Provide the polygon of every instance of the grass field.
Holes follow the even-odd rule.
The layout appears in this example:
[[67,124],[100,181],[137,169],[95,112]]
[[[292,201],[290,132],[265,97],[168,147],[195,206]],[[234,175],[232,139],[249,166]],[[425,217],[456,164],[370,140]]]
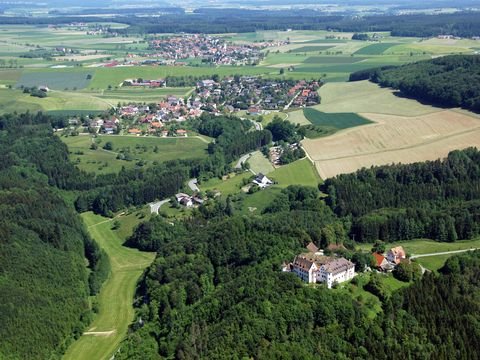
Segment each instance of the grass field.
[[357,55],[380,55],[390,48],[399,44],[395,43],[375,43],[377,44],[372,44],[362,48],[356,52],[354,53]]
[[319,52],[327,50],[333,47],[334,46],[328,45],[310,45],[308,46],[304,46],[291,50],[291,52],[295,53],[314,52]]
[[321,104],[313,107],[321,112],[334,113],[342,112],[365,113],[377,113],[404,116],[418,116],[440,111],[440,109],[431,106],[425,105],[413,100],[397,96],[397,92],[387,88],[382,88],[375,84],[368,81],[358,81],[360,82],[337,83],[328,83],[320,88],[319,92],[322,100]]
[[269,160],[259,151],[255,151],[257,152],[252,153],[252,155],[248,160],[248,164],[250,165],[250,169],[256,173],[262,173],[265,175],[270,173],[274,171],[275,170],[273,166]]
[[417,262],[425,268],[431,271],[436,272],[444,265],[447,259],[458,254],[449,254],[445,255],[441,255],[425,257],[420,258],[416,259]]
[[217,74],[221,76],[233,75],[237,74],[242,75],[268,74],[272,72],[272,69],[259,66],[251,67],[247,66],[241,67],[222,66],[220,67],[193,67],[185,66],[181,67],[169,66],[149,67],[145,66],[143,67],[128,67],[106,68],[100,68],[96,69],[95,74],[89,87],[96,89],[105,89],[109,86],[117,86],[122,83],[125,79],[136,78],[153,79],[164,78],[168,76],[205,76]]
[[[77,136],[61,137],[61,140],[66,143],[69,149],[71,160],[81,169],[90,172],[94,172],[98,174],[112,173],[120,171],[123,165],[126,168],[132,168],[136,166],[138,160],[142,160],[145,162],[144,166],[148,166],[152,165],[154,161],[161,162],[178,159],[202,158],[207,156],[206,150],[207,146],[207,142],[196,137],[178,138],[141,137],[129,136],[105,136],[99,135],[96,139],[98,146],[98,150],[91,150],[92,138],[89,136]],[[117,156],[120,151],[131,153],[133,161],[118,160]],[[102,148],[106,142],[111,142],[113,146],[113,151],[105,151]]]
[[331,127],[340,130],[358,126],[372,123],[372,121],[366,119],[354,113],[324,113],[312,108],[305,108],[303,111],[305,118],[314,125],[320,126]]
[[317,187],[321,180],[319,177],[310,161],[307,159],[302,159],[281,167],[270,173],[268,177],[279,184],[274,185],[282,188],[287,187],[290,185],[299,185]]
[[366,59],[365,57],[341,56],[312,56],[310,57],[309,57],[302,62],[305,64],[322,64],[326,65],[333,64],[331,65],[344,64],[351,64],[356,63],[362,61]]
[[85,69],[81,71],[71,71],[65,70],[33,71],[27,70],[23,72],[16,85],[18,87],[23,86],[28,87],[39,86],[43,85],[55,90],[74,89],[82,89],[87,87],[90,81],[87,77],[88,75],[93,76],[94,72],[93,70],[87,70]]
[[99,332],[99,334],[84,335],[71,345],[64,356],[64,360],[71,360],[110,359],[127,333],[128,328],[134,317],[133,301],[135,288],[138,280],[146,267],[153,261],[155,254],[142,252],[121,246],[127,237],[131,234],[134,226],[140,222],[138,213],[117,217],[121,224],[120,230],[111,230],[113,220],[89,213],[81,214],[91,236],[108,255],[111,265],[111,274],[104,284],[98,297],[99,313],[86,331],[91,332]]
[[223,196],[233,195],[240,192],[243,185],[244,179],[248,179],[252,177],[252,173],[248,172],[244,172],[237,175],[232,175],[229,179],[223,180],[217,178],[213,178],[199,185],[201,191],[215,190],[220,192]]
[[362,116],[375,122],[374,124],[349,129],[331,136],[312,140],[308,139],[303,141],[304,148],[315,162],[321,177],[326,178],[335,176],[339,174],[353,172],[363,167],[396,163],[407,163],[427,161],[445,157],[451,150],[462,149],[472,146],[480,147],[480,120],[476,117],[464,113],[448,110],[444,110],[431,114],[414,117],[404,117],[388,115],[363,113]]

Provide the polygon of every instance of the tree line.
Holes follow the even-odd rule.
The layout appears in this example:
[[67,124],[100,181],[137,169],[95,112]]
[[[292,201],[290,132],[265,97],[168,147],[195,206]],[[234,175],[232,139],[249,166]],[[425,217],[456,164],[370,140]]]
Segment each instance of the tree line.
[[326,202],[338,216],[352,218],[351,236],[357,241],[370,242],[379,239],[389,241],[426,237],[441,241],[454,241],[458,239],[472,239],[480,234],[480,212],[479,208],[480,192],[480,152],[473,147],[462,151],[452,151],[446,159],[412,164],[375,167],[360,170],[355,173],[342,175],[326,180],[320,189],[328,195]]
[[[480,25],[475,12],[459,12],[452,14],[439,14],[431,15],[421,14],[354,16],[350,14],[334,15],[320,15],[316,12],[307,9],[271,10],[227,9],[200,8],[195,10],[195,15],[172,11],[168,15],[156,17],[141,17],[125,15],[118,15],[112,18],[95,17],[84,14],[81,21],[87,23],[110,22],[114,21],[130,25],[124,29],[110,29],[115,33],[124,35],[135,34],[182,33],[236,33],[253,32],[261,30],[328,30],[338,32],[352,32],[357,33],[390,31],[393,36],[406,37],[430,37],[442,34],[464,37],[480,36]],[[9,25],[17,24],[34,25],[66,24],[78,21],[77,17],[69,16],[39,17],[13,17],[2,16],[0,20],[0,24]]]
[[[79,337],[93,318],[88,296],[95,295],[110,271],[110,266],[106,255],[89,236],[84,226],[72,207],[64,201],[60,190],[39,167],[33,159],[33,154],[38,154],[37,160],[44,156],[50,164],[43,164],[47,172],[57,166],[62,170],[62,163],[55,163],[56,158],[48,159],[50,153],[48,140],[43,155],[45,134],[52,132],[50,125],[43,116],[10,115],[0,117],[0,359],[43,359],[59,357],[73,339]],[[88,262],[88,269],[85,265],[86,258]]]

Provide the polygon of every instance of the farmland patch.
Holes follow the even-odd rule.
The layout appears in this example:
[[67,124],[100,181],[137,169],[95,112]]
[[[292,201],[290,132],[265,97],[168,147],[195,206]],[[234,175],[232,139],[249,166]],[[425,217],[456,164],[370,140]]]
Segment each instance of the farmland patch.
[[362,48],[358,50],[355,54],[360,55],[380,55],[390,48],[399,44],[395,43],[375,43],[377,44],[372,44]]
[[472,146],[480,147],[480,119],[464,113],[450,110],[446,110],[421,116],[407,117],[367,113],[361,115],[377,123],[370,126],[353,128],[328,137],[312,140],[308,139],[303,142],[304,148],[315,162],[317,170],[322,178],[332,177],[339,174],[353,172],[363,167],[396,163],[408,163],[432,160],[444,157],[452,150],[463,149]]
[[82,89],[88,86],[90,79],[88,75],[93,76],[95,70],[85,70],[81,71],[41,71],[31,72],[29,71],[23,72],[17,83],[17,87],[24,86],[24,87],[45,86],[55,90],[74,89]]

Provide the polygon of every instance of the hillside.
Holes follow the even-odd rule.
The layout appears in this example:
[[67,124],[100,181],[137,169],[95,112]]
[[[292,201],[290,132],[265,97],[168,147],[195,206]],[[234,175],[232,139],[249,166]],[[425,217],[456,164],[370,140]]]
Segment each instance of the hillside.
[[355,81],[368,79],[382,86],[394,88],[400,90],[403,95],[444,107],[462,107],[476,112],[480,111],[480,55],[457,55],[437,58],[432,60],[418,62],[397,67],[386,67],[374,69],[363,70],[350,74],[350,81]]
[[[364,359],[451,358],[460,354],[472,359],[479,355],[476,340],[467,336],[461,337],[454,335],[472,330],[478,320],[478,295],[480,288],[476,274],[480,256],[478,252],[451,259],[439,278],[429,275],[403,290],[392,292],[381,275],[371,275],[369,284],[376,296],[364,291],[359,279],[339,289],[328,289],[321,286],[306,286],[294,275],[280,272],[281,261],[291,258],[311,240],[323,246],[346,240],[342,222],[318,199],[315,188],[289,187],[260,216],[248,217],[223,213],[207,221],[200,216],[172,225],[158,217],[138,227],[128,244],[143,249],[157,249],[157,258],[147,271],[139,287],[137,310],[137,320],[131,327],[132,331],[118,354],[118,359],[137,359],[162,357],[184,359],[239,359],[243,358],[274,359],[360,358]],[[463,304],[447,311],[437,312],[437,308],[446,309],[454,302]],[[461,285],[452,290],[448,286],[453,280]],[[468,318],[468,324],[456,321],[460,317]],[[462,286],[469,290],[462,294]]]
[[[48,146],[43,146],[52,135],[51,126],[41,117],[25,116],[0,117],[0,308],[0,359],[50,359],[63,353],[71,340],[81,334],[84,328],[91,320],[93,314],[89,302],[89,297],[97,292],[109,270],[109,265],[103,254],[89,236],[74,210],[64,202],[57,188],[48,184],[48,178],[37,169],[29,157],[28,153],[40,153],[40,145],[46,154]],[[88,268],[84,265],[88,258]],[[44,167],[49,166],[45,160]]]

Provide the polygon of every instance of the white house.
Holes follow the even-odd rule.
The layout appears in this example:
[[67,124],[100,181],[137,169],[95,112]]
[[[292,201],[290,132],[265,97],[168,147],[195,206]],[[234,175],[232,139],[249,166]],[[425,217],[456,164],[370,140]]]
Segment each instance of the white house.
[[259,173],[253,181],[254,184],[258,185],[262,189],[267,187],[273,184],[273,181],[272,181],[264,175],[261,173]]
[[192,197],[187,194],[181,193],[179,193],[175,195],[177,202],[182,205],[188,207],[192,207],[193,205],[193,201]]
[[347,281],[351,279],[355,276],[355,265],[351,262],[343,258],[338,258],[328,262],[320,267],[319,271],[319,275],[317,278],[319,282],[325,282],[330,289],[335,283],[341,283]]

